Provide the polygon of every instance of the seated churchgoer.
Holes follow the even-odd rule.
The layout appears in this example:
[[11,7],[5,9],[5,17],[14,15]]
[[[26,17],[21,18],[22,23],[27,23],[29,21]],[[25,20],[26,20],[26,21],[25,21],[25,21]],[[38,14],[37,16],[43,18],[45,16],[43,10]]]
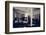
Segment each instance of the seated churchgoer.
[[28,23],[28,17],[25,17],[23,23]]
[[18,23],[18,18],[16,17],[13,21],[13,23]]
[[37,15],[36,18],[32,19],[34,21],[31,23],[36,24],[32,27],[39,27],[40,25],[40,14],[37,18]]
[[28,22],[26,27],[30,27],[31,22],[31,18],[32,17],[28,16]]

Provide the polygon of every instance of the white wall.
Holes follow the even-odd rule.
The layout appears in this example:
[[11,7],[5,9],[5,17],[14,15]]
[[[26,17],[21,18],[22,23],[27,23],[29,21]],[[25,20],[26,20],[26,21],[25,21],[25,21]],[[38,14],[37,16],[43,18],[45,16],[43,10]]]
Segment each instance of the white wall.
[[[37,33],[5,34],[5,0],[0,0],[0,35],[46,35],[46,29],[45,32],[36,32]],[[46,0],[15,0],[15,1],[25,1],[25,2],[28,1],[28,2],[40,2],[40,3],[45,3],[45,6],[46,6]],[[45,17],[46,17],[46,14],[45,14]],[[45,8],[46,9],[46,7]],[[45,12],[46,13],[46,12]],[[46,25],[46,24],[45,25]]]

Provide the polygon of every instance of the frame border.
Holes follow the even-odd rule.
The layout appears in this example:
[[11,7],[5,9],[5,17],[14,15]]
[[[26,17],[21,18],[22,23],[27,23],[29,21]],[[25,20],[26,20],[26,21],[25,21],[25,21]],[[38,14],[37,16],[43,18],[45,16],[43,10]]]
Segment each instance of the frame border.
[[[41,3],[31,2],[26,2],[14,1],[5,1],[5,34],[11,34],[22,33],[27,33],[38,32],[45,32],[45,3]],[[44,23],[43,26],[43,30],[35,31],[30,31],[18,32],[9,32],[9,3],[16,3],[27,4],[34,4],[39,5],[43,5],[43,20],[44,18],[43,23]]]

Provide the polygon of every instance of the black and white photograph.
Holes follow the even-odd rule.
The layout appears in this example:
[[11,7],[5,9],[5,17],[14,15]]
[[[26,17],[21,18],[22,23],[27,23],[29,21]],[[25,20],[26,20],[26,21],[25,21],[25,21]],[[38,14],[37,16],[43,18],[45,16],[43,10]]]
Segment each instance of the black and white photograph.
[[17,1],[19,2],[15,1],[6,1],[5,4],[5,33],[7,34],[11,34],[11,33],[13,34],[17,33],[21,33],[34,32],[44,32],[45,30],[45,4],[44,3],[40,3],[30,2],[21,2]]
[[40,8],[36,8],[26,7],[13,7],[13,28],[26,27],[40,27]]

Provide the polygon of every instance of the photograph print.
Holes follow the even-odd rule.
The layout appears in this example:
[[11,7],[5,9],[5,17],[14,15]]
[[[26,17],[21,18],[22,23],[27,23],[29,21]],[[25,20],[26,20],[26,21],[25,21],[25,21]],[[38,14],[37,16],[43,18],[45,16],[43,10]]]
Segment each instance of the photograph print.
[[40,27],[40,8],[36,8],[26,7],[13,7],[13,28],[17,28],[24,27],[22,28],[27,27]]
[[38,3],[26,2],[19,2],[15,1],[17,2],[13,1],[6,1],[5,4],[5,12],[6,10],[5,15],[6,18],[5,23],[5,30],[6,28],[5,33],[7,34],[11,33],[9,34],[13,33],[12,34],[16,33],[20,33],[33,32],[44,32],[45,30],[45,14],[44,16],[45,13],[44,8],[45,4],[43,3]]

